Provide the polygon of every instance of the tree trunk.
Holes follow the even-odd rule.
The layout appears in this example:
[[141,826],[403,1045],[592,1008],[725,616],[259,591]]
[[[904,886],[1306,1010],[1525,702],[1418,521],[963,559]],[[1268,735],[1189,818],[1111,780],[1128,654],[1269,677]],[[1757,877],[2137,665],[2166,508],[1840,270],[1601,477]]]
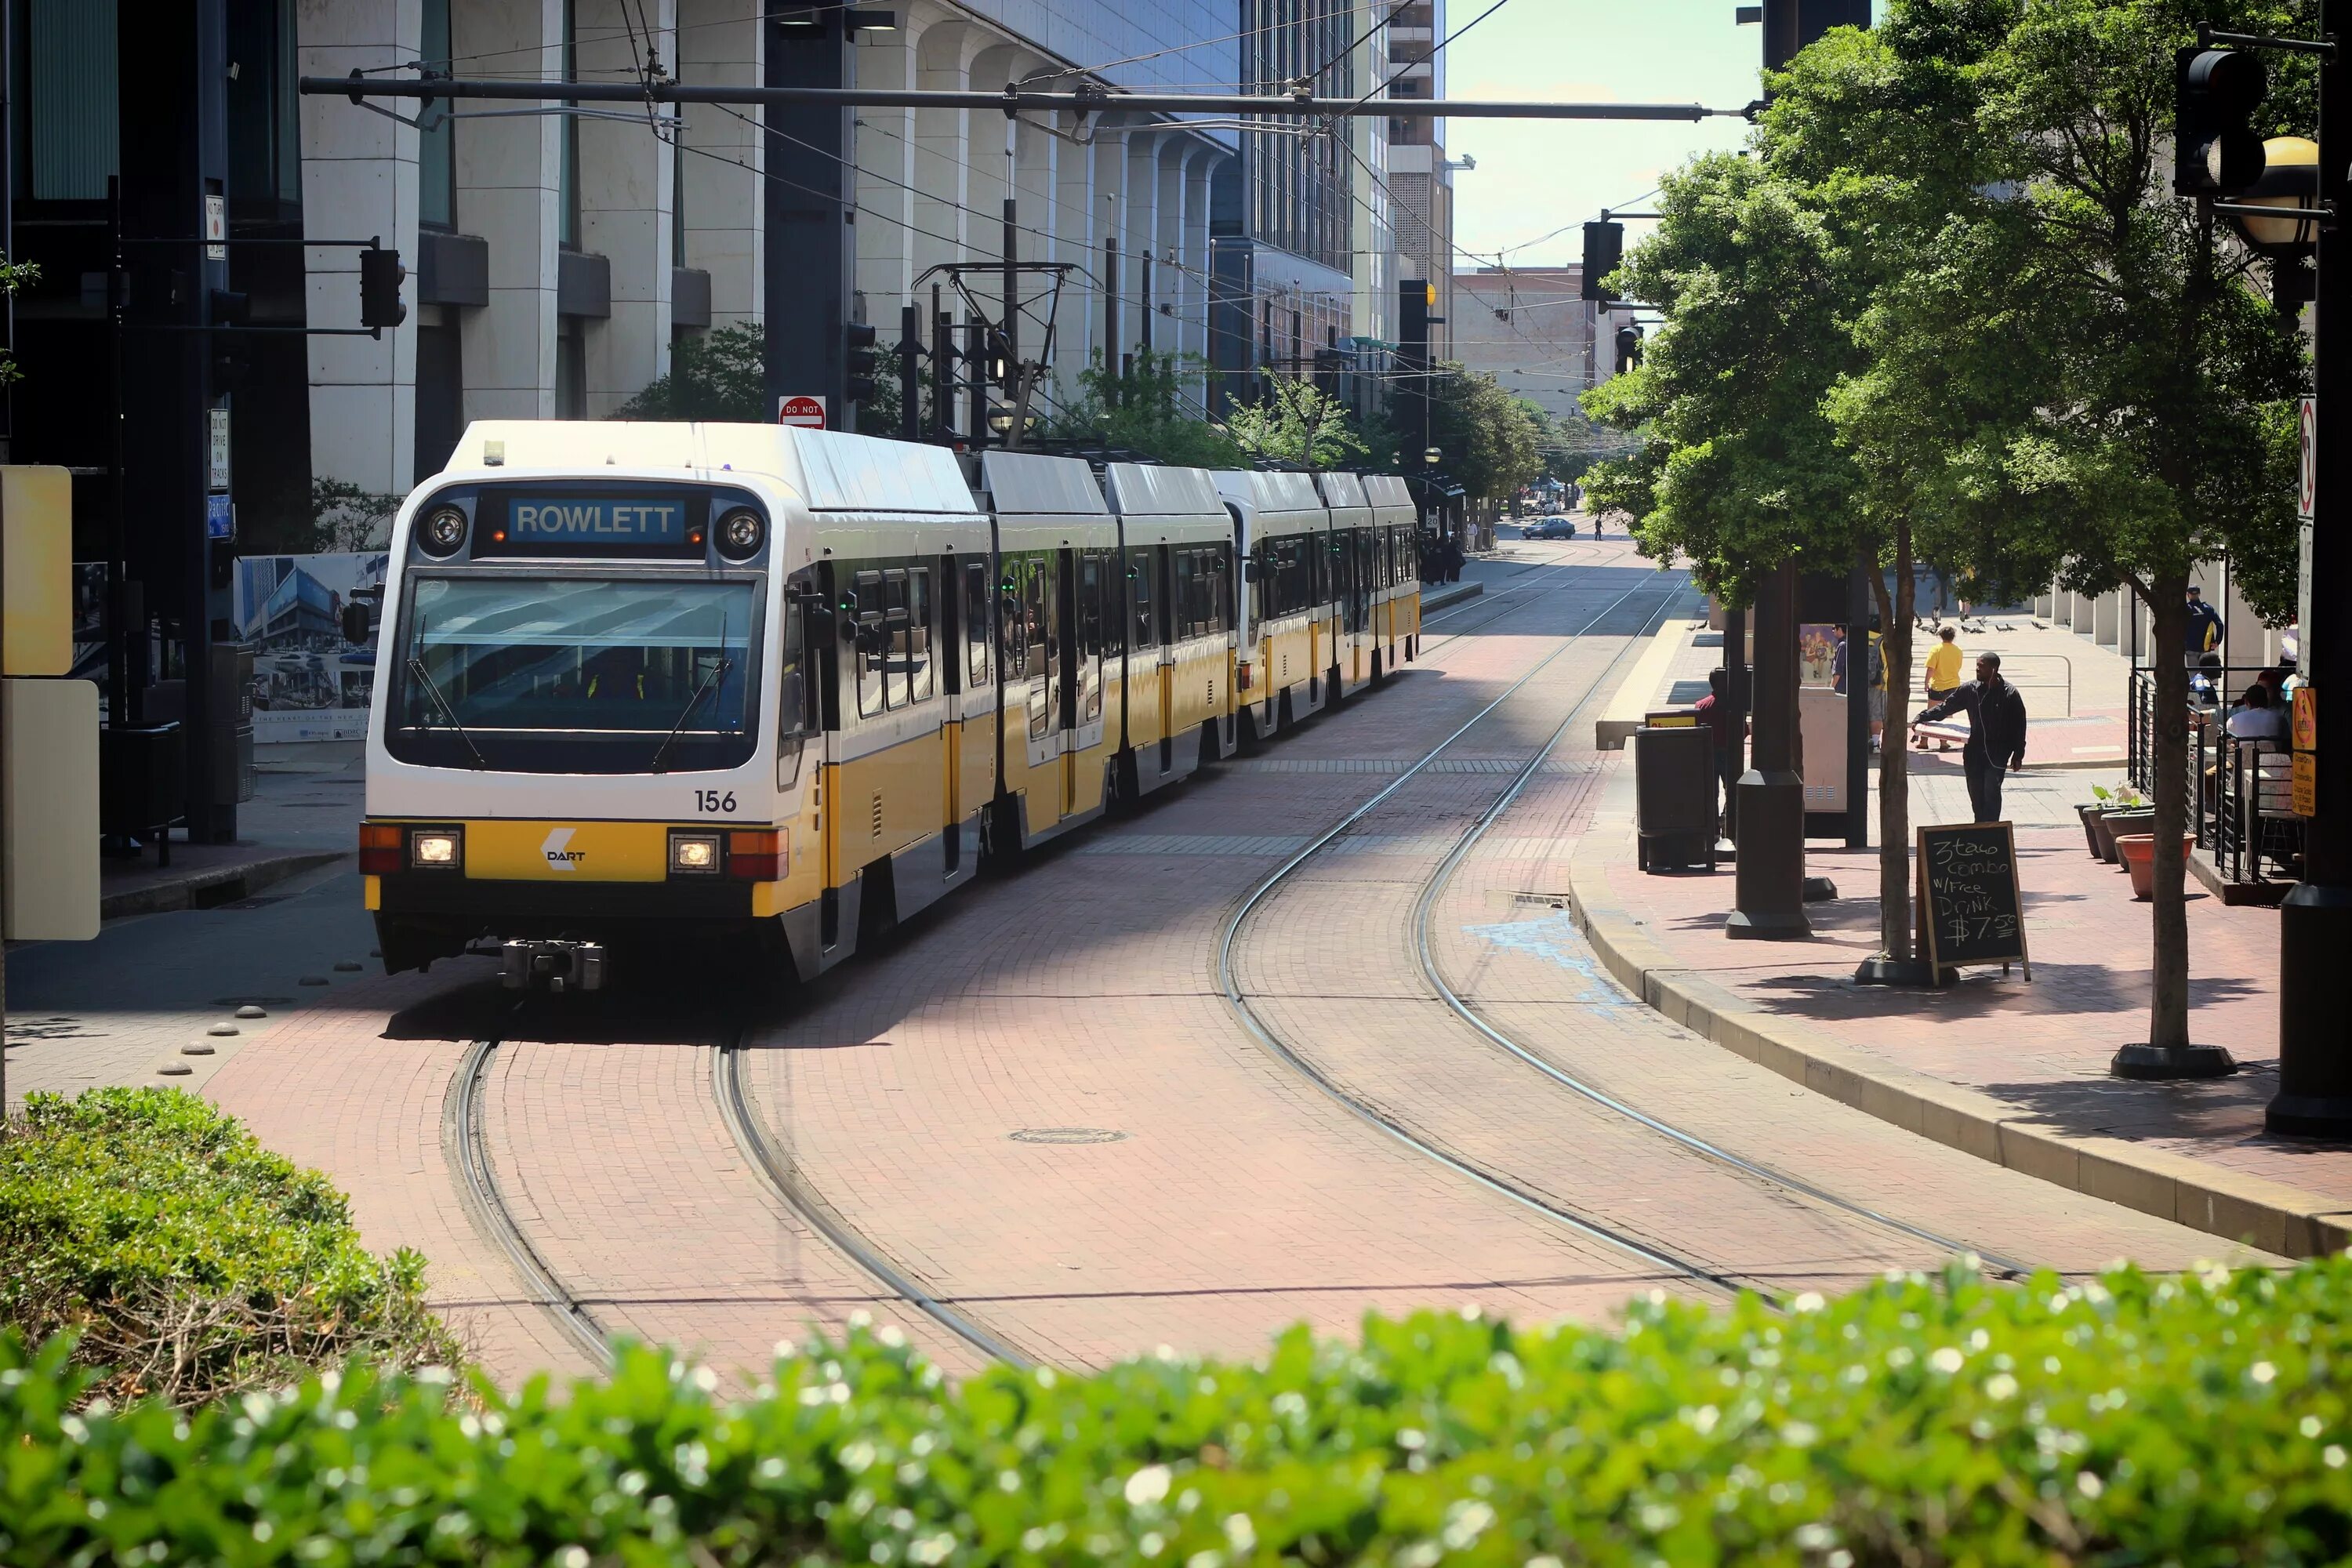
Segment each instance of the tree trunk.
[[1880,886],[1883,950],[1888,959],[1900,963],[1912,959],[1911,847],[1907,807],[1907,727],[1903,717],[1911,704],[1909,679],[1916,598],[1911,531],[1907,520],[1897,520],[1893,568],[1895,589],[1891,605],[1884,574],[1873,568],[1871,585],[1881,620],[1887,710],[1880,776]]
[[2153,970],[2148,1044],[2162,1048],[2189,1047],[2188,942],[2185,909],[2183,835],[2188,819],[2188,672],[2184,657],[2187,629],[2185,602],[2186,571],[2150,576],[2155,703],[2154,742]]

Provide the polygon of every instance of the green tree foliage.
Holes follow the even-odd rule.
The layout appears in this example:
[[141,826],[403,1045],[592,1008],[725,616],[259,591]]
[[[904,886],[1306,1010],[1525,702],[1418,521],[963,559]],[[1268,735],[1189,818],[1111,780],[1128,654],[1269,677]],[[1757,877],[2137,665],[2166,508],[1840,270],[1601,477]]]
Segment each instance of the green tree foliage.
[[423,1260],[411,1251],[380,1259],[362,1249],[345,1199],[323,1179],[262,1148],[240,1124],[194,1096],[161,1089],[95,1089],[71,1100],[36,1093],[0,1155],[0,1326],[37,1341],[66,1330],[75,1334],[69,1358],[111,1399],[151,1396],[183,1405],[296,1377],[362,1351],[397,1367],[453,1359],[456,1346],[424,1305]]
[[1265,395],[1254,403],[1238,404],[1226,415],[1225,431],[1253,459],[1270,459],[1312,468],[1361,469],[1370,464],[1370,450],[1347,405],[1304,378],[1271,376]]
[[2176,49],[2193,41],[2195,23],[2274,25],[2282,9],[2188,0],[2042,0],[2027,6],[1988,66],[1984,122],[2006,161],[2001,174],[2022,193],[1989,226],[2007,279],[1998,305],[2008,330],[1964,343],[1990,363],[1979,374],[2019,377],[2023,415],[1979,440],[1997,511],[1979,525],[2007,559],[2039,563],[2071,590],[2090,595],[2126,586],[2152,611],[2156,697],[2154,963],[2149,1041],[2168,1047],[2189,1044],[2187,921],[2181,890],[2181,830],[2187,819],[2185,591],[2203,563],[2226,555],[2256,613],[2279,621],[2293,614],[2295,562],[2294,396],[2308,384],[2304,343],[2248,285],[2247,261],[2200,235],[2192,205],[2169,195],[2168,146]]
[[2352,1342],[2352,1263],[2338,1257],[2278,1274],[2215,1268],[2169,1279],[2122,1269],[2074,1283],[2046,1273],[2015,1288],[1980,1283],[1969,1268],[1884,1280],[1842,1300],[1708,1309],[1656,1295],[1612,1327],[1512,1327],[1458,1311],[1365,1320],[1360,1343],[1287,1332],[1248,1364],[1160,1353],[1087,1373],[989,1366],[952,1386],[885,1329],[777,1360],[750,1399],[721,1401],[713,1377],[670,1352],[628,1348],[610,1378],[455,1398],[446,1377],[384,1378],[366,1366],[185,1415],[152,1405],[89,1409],[63,1354],[0,1336],[0,1559],[16,1567],[371,1563],[687,1568],[765,1564],[1164,1564],[1202,1568],[1669,1563],[1820,1565],[2292,1564],[2341,1562],[2352,1528],[2345,1344]]
[[765,339],[763,327],[756,321],[719,326],[673,344],[670,372],[652,381],[615,416],[634,420],[682,420],[767,423],[774,419],[765,395]]
[[1196,356],[1149,350],[1138,353],[1129,371],[1108,368],[1099,351],[1078,374],[1078,392],[1048,424],[1055,435],[1096,440],[1172,465],[1218,468],[1248,467],[1248,456],[1230,434],[1202,416],[1211,370]]
[[1545,436],[1539,410],[1507,393],[1493,374],[1448,362],[1440,363],[1432,378],[1431,441],[1444,453],[1444,469],[1472,499],[1496,500],[1507,497],[1543,474]]
[[[400,493],[370,491],[354,482],[315,477],[310,489],[308,538],[287,539],[281,546],[289,552],[339,552],[384,549],[388,543],[393,522],[405,497]],[[268,542],[257,539],[248,543],[268,547]]]

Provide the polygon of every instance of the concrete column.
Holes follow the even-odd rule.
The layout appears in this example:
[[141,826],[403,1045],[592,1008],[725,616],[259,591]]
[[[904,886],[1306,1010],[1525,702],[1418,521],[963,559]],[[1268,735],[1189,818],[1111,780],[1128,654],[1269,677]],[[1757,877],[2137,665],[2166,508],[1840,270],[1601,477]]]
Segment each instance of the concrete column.
[[[916,145],[912,157],[917,192],[911,204],[916,232],[910,236],[916,276],[937,264],[970,255],[970,208],[979,205],[972,199],[972,118],[969,110],[918,110],[914,117]],[[972,57],[985,45],[986,37],[970,24],[933,17],[919,27],[913,43],[918,87],[928,89],[968,90]]]
[[2125,595],[2123,590],[2116,590],[2101,595],[2093,604],[2092,633],[2095,643],[2103,647],[2116,647],[2120,640]]
[[1181,341],[1187,353],[1205,358],[1208,352],[1208,285],[1211,172],[1222,156],[1215,149],[1196,142],[1184,164],[1184,197],[1180,251],[1186,271],[1183,302],[1180,309]]
[[[403,291],[410,305],[407,321],[380,337],[315,337],[308,340],[312,470],[316,477],[346,480],[373,492],[404,494],[412,487],[415,450],[415,298],[413,284]],[[309,97],[299,101],[304,237],[345,240],[376,235],[415,266],[418,205],[418,133],[408,126],[353,109],[344,100]],[[302,74],[329,76],[395,68],[415,58],[421,47],[420,12],[415,0],[315,0],[298,8],[296,40]],[[358,258],[352,248],[306,249],[307,320],[314,327],[352,327],[359,320]]]
[[[1137,131],[1129,134],[1125,177],[1126,199],[1122,205],[1122,288],[1129,302],[1121,318],[1130,323],[1118,348],[1122,353],[1134,351],[1144,338],[1146,315],[1142,295],[1142,254],[1156,248],[1160,185],[1158,171],[1163,132]],[[1153,297],[1163,298],[1168,281],[1164,266],[1151,268]],[[1151,335],[1156,347],[1167,347],[1166,334],[1154,331]]]
[[[857,219],[856,223],[856,287],[866,299],[867,322],[877,327],[881,343],[897,342],[898,310],[908,299],[915,269],[911,226],[915,222],[916,110],[869,107],[857,110],[856,142]],[[912,85],[916,73],[916,35],[911,29],[891,32],[860,31],[853,55],[856,86],[896,89]]]
[[[685,255],[680,264],[710,275],[713,326],[757,321],[761,318],[764,234],[761,220],[766,138],[759,128],[757,111],[694,104],[685,109],[687,151],[682,159]],[[754,88],[762,81],[764,30],[744,0],[677,0],[679,74],[686,81]]]
[[[519,116],[459,121],[455,141],[456,197],[459,224],[488,242],[488,302],[467,325],[462,348],[467,418],[549,418],[555,413],[556,297],[562,123],[557,116]],[[452,8],[453,53],[461,58],[495,56],[518,77],[561,78],[562,0],[471,0]]]
[[[1154,170],[1157,195],[1152,245],[1155,255],[1155,341],[1162,346],[1180,352],[1187,347],[1180,329],[1195,283],[1180,270],[1185,226],[1185,166],[1192,145],[1189,137],[1180,134],[1162,137]],[[1173,318],[1158,310],[1162,304],[1174,307]]]
[[[644,116],[625,120],[583,118],[578,128],[583,252],[607,258],[611,279],[611,316],[589,322],[584,335],[587,417],[605,418],[668,369],[673,258],[674,153]],[[665,62],[676,58],[677,0],[574,0],[579,73],[583,79],[625,79],[626,72],[643,68],[647,26]]]
[[[1087,364],[1090,353],[1101,337],[1101,215],[1097,209],[1096,182],[1098,158],[1095,151],[1057,142],[1054,213],[1055,259],[1073,266],[1065,281],[1059,311],[1054,382],[1075,391],[1076,373]],[[1076,130],[1075,117],[1065,115],[1058,127],[1066,132]]]

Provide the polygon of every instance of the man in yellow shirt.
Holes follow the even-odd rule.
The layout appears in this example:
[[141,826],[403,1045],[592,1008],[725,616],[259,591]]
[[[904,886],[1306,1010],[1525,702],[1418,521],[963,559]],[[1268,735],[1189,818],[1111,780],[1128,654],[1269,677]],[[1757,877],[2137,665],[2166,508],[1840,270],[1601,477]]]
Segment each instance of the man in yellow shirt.
[[[1961,685],[1960,673],[1964,661],[1962,650],[1958,647],[1955,630],[1948,626],[1940,630],[1938,643],[1930,652],[1926,662],[1925,690],[1930,703],[1941,702]],[[1951,749],[1948,742],[1939,741],[1938,749],[1946,752]],[[1921,735],[1917,741],[1918,749],[1927,750],[1927,738]]]

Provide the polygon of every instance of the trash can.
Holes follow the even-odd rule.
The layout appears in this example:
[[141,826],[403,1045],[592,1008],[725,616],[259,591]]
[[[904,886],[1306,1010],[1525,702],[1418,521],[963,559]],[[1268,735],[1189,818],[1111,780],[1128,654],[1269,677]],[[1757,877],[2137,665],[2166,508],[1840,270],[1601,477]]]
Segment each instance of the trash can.
[[1710,872],[1717,870],[1717,779],[1711,731],[1696,722],[1696,716],[1653,715],[1653,721],[1629,737],[1634,752],[1637,806],[1637,867],[1651,873],[1703,866]]

